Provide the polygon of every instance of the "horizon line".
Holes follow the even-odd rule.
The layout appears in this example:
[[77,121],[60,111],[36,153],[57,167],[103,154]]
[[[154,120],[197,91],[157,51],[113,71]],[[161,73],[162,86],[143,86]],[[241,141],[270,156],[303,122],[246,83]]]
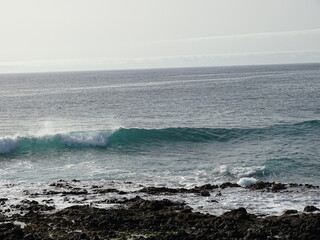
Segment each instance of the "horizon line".
[[11,75],[32,74],[45,74],[64,73],[68,73],[89,72],[98,72],[119,71],[133,71],[154,70],[178,69],[199,68],[212,68],[227,67],[225,68],[232,67],[240,67],[261,66],[268,66],[289,65],[303,65],[320,64],[320,62],[298,62],[294,63],[277,63],[255,64],[247,64],[225,65],[207,65],[199,66],[183,66],[161,67],[157,67],[135,68],[130,68],[100,69],[92,70],[94,69],[74,70],[67,70],[45,71],[33,71],[27,72],[29,71],[23,72],[0,72],[0,76],[3,75]]

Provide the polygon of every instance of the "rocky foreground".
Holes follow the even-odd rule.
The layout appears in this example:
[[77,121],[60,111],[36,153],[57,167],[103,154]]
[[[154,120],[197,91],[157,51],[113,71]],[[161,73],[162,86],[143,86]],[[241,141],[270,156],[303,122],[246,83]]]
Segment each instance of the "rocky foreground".
[[[30,240],[43,239],[115,239],[124,239],[139,240],[143,239],[154,240],[159,239],[166,240],[199,239],[203,240],[210,239],[320,239],[320,214],[319,209],[313,206],[306,206],[303,213],[292,210],[288,210],[280,216],[267,216],[263,217],[247,213],[246,208],[240,208],[229,211],[220,216],[216,216],[192,211],[190,207],[184,203],[171,201],[167,199],[157,200],[149,200],[137,197],[108,200],[117,206],[108,210],[87,205],[76,205],[54,212],[52,206],[34,201],[26,200],[17,206],[11,205],[12,210],[20,208],[20,212],[10,215],[0,214],[0,239],[26,239]],[[151,194],[175,194],[181,192],[188,192],[205,196],[214,188],[239,187],[235,184],[227,183],[219,186],[207,185],[190,189],[178,188],[179,189],[148,187],[143,188],[139,191]],[[260,182],[250,186],[251,190],[279,191],[287,187],[283,184],[267,183]],[[115,189],[102,189],[96,188],[100,191],[118,191]],[[65,186],[66,182],[55,183]],[[81,194],[79,190],[73,194]],[[4,205],[6,200],[0,199]],[[303,187],[310,187],[319,188],[309,185]]]

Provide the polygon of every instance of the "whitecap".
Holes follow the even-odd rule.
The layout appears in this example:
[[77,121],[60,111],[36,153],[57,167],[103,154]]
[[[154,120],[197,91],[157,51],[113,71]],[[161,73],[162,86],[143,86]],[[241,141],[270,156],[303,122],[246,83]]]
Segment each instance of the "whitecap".
[[238,179],[240,180],[236,183],[239,185],[243,187],[245,187],[253,184],[257,182],[257,179],[255,178],[249,177],[251,178],[244,178]]
[[249,166],[247,167],[235,167],[230,170],[230,173],[234,176],[238,178],[248,177],[257,176],[264,176],[265,174],[265,166]]
[[78,133],[76,134],[71,134],[63,135],[61,136],[64,144],[71,147],[83,146],[92,147],[90,146],[97,147],[106,147],[108,142],[107,139],[107,137],[102,134],[98,133],[87,134],[83,133],[83,134]]

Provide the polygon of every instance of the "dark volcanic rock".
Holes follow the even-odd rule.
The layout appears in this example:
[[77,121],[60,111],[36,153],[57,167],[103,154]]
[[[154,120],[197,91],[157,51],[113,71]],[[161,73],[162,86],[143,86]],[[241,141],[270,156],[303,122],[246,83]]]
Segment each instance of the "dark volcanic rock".
[[296,214],[299,212],[296,210],[290,209],[292,210],[288,210],[284,211],[284,214]]
[[139,191],[141,192],[151,194],[161,194],[166,193],[166,194],[170,193],[172,194],[186,191],[186,189],[175,189],[164,187],[144,187],[144,188]]
[[227,182],[226,182],[220,185],[220,187],[221,189],[235,187],[241,187],[241,186],[235,183]]
[[12,208],[14,208],[23,211],[50,211],[55,209],[55,207],[54,206],[50,206],[45,204],[40,204],[36,201],[31,201],[27,199],[20,201],[20,204],[14,205],[9,206]]
[[171,210],[175,209],[176,210],[180,210],[184,208],[185,204],[183,203],[181,203],[173,202],[167,199],[159,200],[145,200],[139,197],[135,197],[137,198],[130,199],[127,203],[129,209],[138,209],[143,211],[147,210],[158,211],[163,209],[167,209]]
[[204,185],[197,187],[197,186],[191,189],[191,190],[194,189],[192,190],[197,191],[210,190],[217,189],[218,187],[218,185],[204,184],[206,185]]
[[262,182],[260,181],[245,187],[252,190],[259,190],[264,189],[268,191],[277,192],[281,190],[287,189],[286,185],[281,183],[269,182]]
[[111,188],[105,189],[99,188],[95,188],[92,190],[96,193],[100,194],[113,193],[123,194],[127,194],[126,192],[118,190],[118,189]]
[[[146,200],[137,196],[133,198],[102,199],[100,203],[116,203],[118,207],[111,209],[102,209],[89,206],[74,206],[55,212],[47,213],[53,203],[53,199],[45,199],[40,202],[26,199],[10,207],[23,211],[25,215],[15,214],[9,217],[0,214],[0,239],[42,240],[65,239],[84,239],[97,240],[101,239],[164,240],[198,240],[221,239],[319,239],[320,233],[320,213],[299,213],[295,210],[289,210],[280,216],[261,217],[248,213],[245,208],[240,208],[229,211],[218,217],[212,215],[195,212],[184,203],[174,202],[167,199],[157,200]],[[51,186],[49,190],[44,191],[44,195],[55,194],[68,195],[67,199],[75,195],[83,195],[90,194],[90,196],[81,196],[89,199],[92,194],[122,193],[118,190],[113,188],[103,188],[103,186],[92,186],[88,194],[86,188],[77,188],[65,181],[59,181]],[[187,194],[195,194],[206,197],[213,193],[221,196],[220,191],[214,192],[219,186],[207,184],[202,186],[191,188],[144,187],[139,192],[158,195]],[[307,187],[298,185],[287,185],[278,183],[258,182],[247,188],[276,192],[291,187]],[[236,183],[225,183],[220,186],[221,189],[231,187],[241,187]],[[306,206],[305,212],[320,211],[315,206]],[[207,202],[217,201],[208,197]],[[312,185],[307,188],[317,188]],[[2,201],[7,205],[7,200]]]
[[286,185],[281,183],[273,183],[273,185],[271,191],[276,192],[282,190],[287,189]]
[[0,205],[4,205],[7,203],[5,202],[9,200],[6,198],[0,198]]
[[0,222],[0,239],[1,239],[20,240],[24,238],[24,233],[22,229],[16,226],[12,223],[5,223],[1,224]]
[[210,195],[209,191],[204,190],[204,191],[199,192],[200,197],[201,196],[205,196],[206,197],[210,196]]
[[11,223],[0,223],[0,239],[19,239],[23,240],[52,239],[127,239],[182,240],[239,239],[319,239],[320,233],[320,214],[283,215],[278,217],[271,217],[259,218],[252,214],[248,214],[245,208],[241,208],[232,210],[218,217],[207,214],[192,212],[190,208],[184,204],[173,202],[167,199],[159,200],[145,200],[139,197],[129,199],[123,198],[123,206],[116,209],[102,209],[85,206],[76,206],[70,207],[52,214],[47,214],[31,211],[23,216],[15,215],[11,221],[18,221],[23,222],[27,225],[22,229]]
[[69,191],[59,191],[49,190],[45,189],[43,192],[43,195],[59,195],[57,194],[66,195],[84,195],[88,194],[88,191],[86,189],[76,188],[71,188],[71,190]]
[[249,215],[246,210],[245,208],[237,208],[239,209],[235,209],[225,213],[221,216],[222,218],[238,220],[248,220],[255,215]]
[[309,212],[320,211],[320,209],[315,207],[316,206],[306,206],[304,209],[305,212]]
[[157,187],[145,187],[140,190],[140,192],[151,194],[159,195],[162,194],[168,194],[187,193],[193,193],[197,194],[201,196],[210,196],[210,195],[209,191],[215,189],[219,187],[216,185],[206,184],[206,185],[194,187],[194,188],[187,189],[185,188],[177,188]]
[[319,189],[319,186],[315,186],[310,184],[306,184],[304,185],[306,188],[315,189]]
[[204,196],[209,196],[211,195],[209,191],[212,190],[217,189],[218,187],[217,185],[205,184],[207,185],[198,186],[200,187],[195,187],[191,189],[189,189],[189,192],[199,194],[197,195]]

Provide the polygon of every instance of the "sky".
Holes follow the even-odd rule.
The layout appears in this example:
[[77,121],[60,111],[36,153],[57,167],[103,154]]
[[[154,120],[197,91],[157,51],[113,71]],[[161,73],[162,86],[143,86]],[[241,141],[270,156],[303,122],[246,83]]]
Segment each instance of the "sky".
[[27,0],[0,0],[0,73],[93,70],[182,67],[240,65],[320,62],[320,0]]

